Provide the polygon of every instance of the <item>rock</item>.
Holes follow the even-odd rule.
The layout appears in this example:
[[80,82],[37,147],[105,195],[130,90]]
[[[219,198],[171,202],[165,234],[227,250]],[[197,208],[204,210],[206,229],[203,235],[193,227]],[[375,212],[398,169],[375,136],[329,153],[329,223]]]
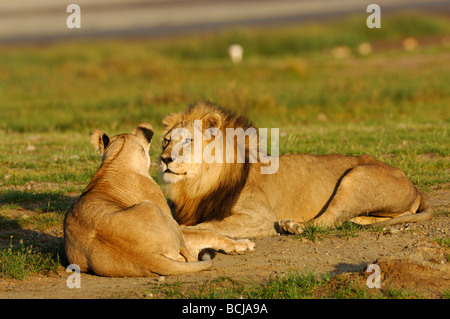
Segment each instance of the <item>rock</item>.
[[34,145],[30,144],[28,144],[25,149],[27,151],[35,151],[36,149],[36,147]]
[[400,232],[404,229],[403,228],[397,229],[399,228],[389,227],[387,228],[385,228],[385,234],[390,234],[390,235],[399,233]]
[[157,279],[158,283],[164,283],[166,281],[165,276],[161,276]]

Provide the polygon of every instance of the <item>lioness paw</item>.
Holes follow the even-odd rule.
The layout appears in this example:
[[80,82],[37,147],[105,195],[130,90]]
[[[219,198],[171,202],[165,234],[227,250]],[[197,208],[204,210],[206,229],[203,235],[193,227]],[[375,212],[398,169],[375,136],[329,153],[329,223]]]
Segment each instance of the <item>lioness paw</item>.
[[304,229],[304,225],[303,224],[290,219],[284,219],[279,221],[279,225],[281,230],[285,233],[297,235],[303,233]]

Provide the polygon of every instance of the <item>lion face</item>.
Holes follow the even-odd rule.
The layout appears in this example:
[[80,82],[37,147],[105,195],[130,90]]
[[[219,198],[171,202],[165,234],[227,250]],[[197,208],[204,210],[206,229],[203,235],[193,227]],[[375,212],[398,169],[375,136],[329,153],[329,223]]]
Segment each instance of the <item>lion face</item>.
[[[160,168],[164,181],[168,183],[175,183],[183,179],[198,175],[201,164],[183,161],[181,156],[186,159],[188,155],[193,158],[192,138],[182,135],[177,139],[173,138],[172,134],[173,130],[169,130],[164,136],[162,144],[162,151],[160,164]],[[183,147],[178,154],[180,157],[173,156],[174,150],[180,143]],[[193,137],[193,125],[184,127],[187,129]],[[190,155],[186,152],[189,148],[192,149]]]
[[224,142],[221,129],[222,119],[220,114],[212,109],[208,109],[208,113],[203,110],[199,112],[187,113],[175,113],[167,115],[163,120],[163,124],[166,130],[162,144],[162,151],[160,164],[163,180],[168,183],[174,184],[182,180],[196,180],[202,182],[206,175],[210,175],[214,171],[219,171],[224,159],[223,154]]
[[[204,140],[203,138],[206,130],[213,128],[217,123],[212,124],[208,119],[188,121],[184,121],[180,124],[172,127],[165,133],[162,145],[163,150],[161,156],[160,167],[164,181],[168,183],[175,183],[181,180],[197,179],[205,169],[209,167],[213,162],[209,159],[204,160],[203,155],[205,151],[211,144],[216,142],[213,135],[210,140]],[[222,147],[222,141],[218,141],[221,145],[217,145],[218,152]]]
[[[258,134],[252,123],[242,116],[238,116],[208,103],[198,103],[183,113],[174,113],[168,115],[162,120],[166,130],[163,139],[160,167],[164,181],[173,184],[183,180],[196,180],[197,188],[208,179],[210,183],[226,170],[234,170],[243,163],[256,163],[258,155]],[[194,185],[190,183],[190,188]]]

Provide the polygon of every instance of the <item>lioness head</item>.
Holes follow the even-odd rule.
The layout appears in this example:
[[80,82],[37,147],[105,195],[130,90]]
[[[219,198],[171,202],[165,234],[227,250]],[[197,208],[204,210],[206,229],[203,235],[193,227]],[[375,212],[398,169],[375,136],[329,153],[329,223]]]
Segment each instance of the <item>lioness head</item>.
[[149,149],[150,147],[153,135],[153,130],[151,124],[143,123],[136,127],[131,134],[122,134],[111,137],[99,130],[96,130],[91,137],[91,142],[100,153],[103,165],[114,160],[116,162],[122,162],[128,167],[134,168],[136,170],[149,169],[150,163]]

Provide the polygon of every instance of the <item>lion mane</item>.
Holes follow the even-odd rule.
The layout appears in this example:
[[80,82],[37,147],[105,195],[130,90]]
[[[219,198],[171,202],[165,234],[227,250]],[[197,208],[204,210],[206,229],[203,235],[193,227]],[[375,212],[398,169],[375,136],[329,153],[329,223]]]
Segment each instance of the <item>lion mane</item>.
[[[231,214],[232,208],[235,204],[241,192],[247,181],[250,165],[249,160],[250,152],[248,139],[245,139],[245,163],[228,163],[204,165],[200,175],[196,179],[183,180],[173,185],[170,190],[174,212],[174,217],[178,223],[188,226],[214,220],[222,220]],[[221,119],[219,128],[225,137],[225,128],[241,128],[245,130],[249,128],[255,127],[247,117],[221,107],[211,102],[200,102],[196,104],[189,105],[186,112],[180,113],[170,114],[164,118],[163,123],[168,128],[164,135],[167,136],[176,127],[183,127],[189,125],[194,119],[202,119],[213,114],[218,115]],[[238,147],[234,147],[235,155]]]

